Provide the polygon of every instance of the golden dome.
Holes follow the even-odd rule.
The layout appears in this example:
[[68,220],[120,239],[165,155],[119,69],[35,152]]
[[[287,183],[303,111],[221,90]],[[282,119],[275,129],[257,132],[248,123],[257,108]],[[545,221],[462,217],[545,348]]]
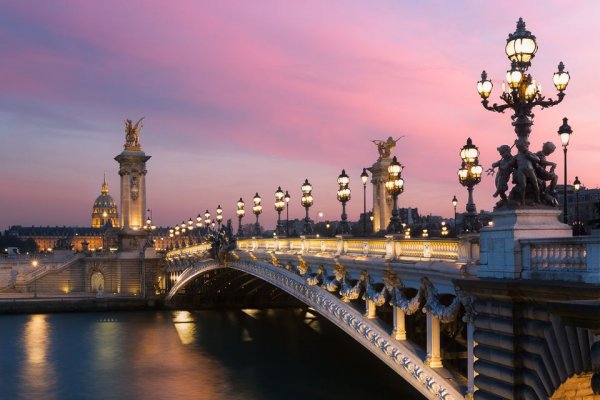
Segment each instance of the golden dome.
[[97,228],[105,226],[109,221],[113,227],[118,227],[118,214],[117,207],[113,199],[109,194],[109,189],[105,177],[101,189],[101,193],[94,202],[92,217],[92,226]]

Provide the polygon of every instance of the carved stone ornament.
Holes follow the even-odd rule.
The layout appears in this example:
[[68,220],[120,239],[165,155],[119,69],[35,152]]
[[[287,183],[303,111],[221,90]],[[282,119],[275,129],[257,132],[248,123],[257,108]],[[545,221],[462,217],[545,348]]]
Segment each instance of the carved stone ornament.
[[130,191],[132,200],[136,200],[139,196],[139,180],[138,176],[134,175],[132,177],[131,175],[130,186]]

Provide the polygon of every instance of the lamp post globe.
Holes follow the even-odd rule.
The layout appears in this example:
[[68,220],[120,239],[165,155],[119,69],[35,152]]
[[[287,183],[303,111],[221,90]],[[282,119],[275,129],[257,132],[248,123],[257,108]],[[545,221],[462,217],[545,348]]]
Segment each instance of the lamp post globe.
[[219,204],[216,210],[216,218],[218,229],[219,230],[221,229],[221,225],[223,218],[223,210]]
[[205,226],[207,230],[209,230],[211,223],[211,215],[209,211],[207,210],[206,210],[204,215],[205,219]]
[[366,168],[363,168],[363,170],[360,176],[363,184],[363,233],[366,237],[367,229],[367,222],[366,203],[366,187],[368,180],[369,176],[366,170]]
[[275,197],[274,208],[278,215],[276,230],[277,235],[283,236],[285,232],[281,220],[281,213],[286,205],[285,199],[285,195],[280,186],[279,186],[275,193]]
[[[37,298],[37,271],[34,272],[34,298]],[[31,263],[31,264],[35,271],[35,269],[36,269],[38,265],[38,261],[37,260],[33,260]]]
[[349,176],[345,172],[343,169],[342,172],[338,177],[337,181],[339,186],[337,193],[337,199],[341,202],[342,206],[342,210],[340,228],[340,235],[350,235],[350,228],[347,220],[346,207],[346,203],[350,200],[351,196],[351,191],[349,187],[350,180]]
[[302,193],[301,202],[302,205],[305,209],[306,214],[304,219],[303,232],[302,230],[303,235],[311,235],[313,232],[312,226],[310,222],[309,215],[309,208],[314,204],[312,193],[312,186],[306,178],[301,188]]
[[[479,163],[478,158],[480,153],[477,147],[472,143],[472,139],[468,137],[466,144],[461,148],[460,155],[462,162],[461,167],[458,171],[458,175],[459,181],[463,186],[467,187],[468,193],[468,201],[466,207],[467,212],[464,219],[463,230],[467,232],[479,231],[480,225],[477,217],[476,208],[473,198],[473,188],[480,182],[483,169]],[[455,199],[453,199],[453,206],[455,203]]]
[[237,203],[237,207],[236,214],[238,218],[238,229],[237,236],[239,237],[243,237],[243,235],[242,220],[245,214],[245,204],[241,196]]
[[456,195],[454,195],[452,199],[452,203],[454,211],[454,231],[456,235],[457,233],[457,207],[458,201],[456,197]]
[[568,166],[567,161],[568,146],[569,144],[570,138],[573,132],[571,127],[568,123],[568,118],[564,117],[562,125],[558,128],[558,134],[563,148],[564,174],[563,197],[563,222],[568,225],[568,207],[567,184],[568,179],[567,166]]
[[581,183],[578,178],[578,176],[577,175],[573,184],[573,188],[576,194],[576,219],[574,224],[573,225],[575,229],[574,230],[574,235],[578,236],[583,234],[582,229],[581,230],[582,226],[580,219],[579,206],[579,192],[581,188]]
[[388,226],[388,232],[393,234],[400,233],[402,230],[397,203],[398,195],[402,193],[404,189],[404,181],[401,177],[401,173],[403,170],[403,166],[397,161],[397,157],[395,155],[392,161],[388,168],[388,179],[385,183],[386,191],[393,197],[393,207],[389,225]]
[[290,234],[289,231],[289,208],[290,196],[287,190],[286,191],[284,197],[284,198],[286,205],[286,236],[290,237],[289,236]]
[[256,193],[253,199],[253,213],[255,214],[256,218],[254,233],[255,236],[260,236],[261,233],[259,221],[259,216],[262,212],[262,207],[261,202],[262,200],[258,193]]

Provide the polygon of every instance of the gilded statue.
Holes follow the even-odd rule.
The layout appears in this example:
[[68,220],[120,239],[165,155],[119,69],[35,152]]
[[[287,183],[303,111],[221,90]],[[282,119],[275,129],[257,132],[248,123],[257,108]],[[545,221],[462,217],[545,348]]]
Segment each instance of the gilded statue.
[[141,130],[142,126],[142,120],[146,117],[142,117],[134,125],[130,119],[126,119],[125,124],[126,141],[125,146],[125,150],[140,150],[139,138],[139,134]]
[[379,155],[378,161],[385,159],[390,158],[391,152],[396,145],[396,144],[404,135],[397,139],[393,139],[390,135],[387,140],[371,140],[376,145],[378,149]]

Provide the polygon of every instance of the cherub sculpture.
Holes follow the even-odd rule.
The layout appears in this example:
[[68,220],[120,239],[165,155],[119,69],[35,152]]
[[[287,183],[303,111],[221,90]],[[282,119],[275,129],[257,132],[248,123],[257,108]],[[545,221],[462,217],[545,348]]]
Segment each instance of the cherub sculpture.
[[511,148],[507,145],[503,145],[497,148],[497,150],[501,157],[501,159],[493,163],[487,171],[489,174],[493,175],[497,167],[499,169],[495,179],[496,191],[493,195],[494,198],[500,196],[501,200],[495,206],[499,207],[507,203],[508,199],[506,193],[508,190],[508,183],[510,176],[514,169],[515,164],[515,160],[511,153]]
[[537,204],[541,203],[540,196],[540,191],[537,177],[535,171],[534,165],[540,162],[539,156],[529,151],[529,141],[524,138],[520,138],[514,141],[518,152],[514,157],[516,166],[513,176],[518,188],[520,198],[518,200],[521,205],[525,204],[526,192],[527,189],[531,189],[534,202]]
[[[552,142],[545,142],[543,145],[542,150],[537,152],[536,155],[539,158],[539,162],[535,165],[536,169],[536,175],[545,187],[545,182],[549,180],[550,184],[545,189],[545,201],[553,205],[557,205],[558,203],[556,197],[556,187],[558,180],[558,175],[555,173],[556,163],[547,160],[547,157],[555,151],[556,147]],[[550,167],[550,169],[546,171],[546,167]]]

